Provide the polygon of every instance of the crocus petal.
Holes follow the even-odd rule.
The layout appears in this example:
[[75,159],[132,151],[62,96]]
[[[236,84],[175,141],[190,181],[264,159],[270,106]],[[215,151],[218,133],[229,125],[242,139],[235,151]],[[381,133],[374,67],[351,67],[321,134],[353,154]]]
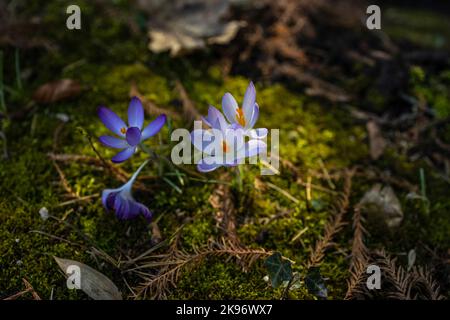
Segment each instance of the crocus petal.
[[236,109],[238,108],[238,104],[234,98],[230,93],[227,93],[223,96],[222,101],[222,109],[225,115],[225,116],[230,123],[235,123],[237,122],[236,117]]
[[140,209],[140,213],[145,217],[148,222],[151,222],[153,214],[145,205],[138,203],[138,205]]
[[136,147],[128,147],[117,154],[110,160],[115,163],[120,163],[126,160],[131,157],[134,153],[136,149]]
[[192,143],[198,150],[203,151],[207,148],[208,145],[214,141],[214,136],[209,130],[199,129],[198,129],[191,132],[191,141]]
[[208,117],[203,119],[207,125],[208,125],[213,128],[223,131],[227,128],[228,124],[225,119],[222,113],[216,108],[212,106],[209,106],[208,113]]
[[268,129],[266,128],[258,128],[256,129],[252,129],[248,131],[248,134],[251,139],[264,139],[268,134]]
[[100,119],[106,127],[114,133],[120,136],[125,137],[125,134],[127,127],[123,120],[115,113],[109,109],[103,106],[102,106],[98,108],[98,115]]
[[119,194],[120,195],[116,196],[114,203],[114,208],[116,216],[121,220],[126,219],[126,218],[129,214],[129,206],[128,202],[123,196]]
[[219,111],[215,107],[210,105],[208,109],[208,116],[206,117],[201,117],[204,122],[207,126],[212,127],[212,123],[214,122],[216,111],[216,109],[218,113]]
[[144,120],[144,110],[141,102],[137,97],[133,97],[130,102],[128,110],[128,122],[130,127],[136,127],[140,129],[142,129],[143,124]]
[[207,126],[212,127],[211,123],[210,123],[208,118],[203,116],[201,116],[202,121],[207,125]]
[[141,209],[140,207],[140,203],[137,202],[133,199],[128,199],[129,211],[128,209],[127,215],[123,218],[126,219],[132,219],[136,217],[140,214]]
[[114,200],[113,208],[117,218],[121,219],[122,215],[122,203],[120,199],[121,199],[120,195],[119,195],[115,197]]
[[265,142],[261,140],[254,139],[249,141],[246,144],[246,157],[251,157],[256,155],[264,151],[267,147],[267,146]]
[[118,138],[110,136],[100,136],[99,139],[100,142],[105,145],[112,148],[123,149],[129,147],[128,143],[125,140]]
[[139,144],[141,140],[141,132],[139,128],[135,127],[131,127],[127,130],[126,135],[126,140],[130,146],[135,146]]
[[113,208],[109,207],[108,202],[109,196],[115,193],[117,191],[113,189],[104,189],[102,193],[102,203],[104,207],[108,210],[112,209]]
[[213,162],[217,162],[217,158],[213,156],[202,159],[198,162],[197,167],[200,172],[210,172],[222,166],[222,164],[215,163]]
[[251,119],[248,124],[247,129],[249,129],[253,128],[257,121],[259,117],[259,107],[257,103],[255,103],[253,109],[254,109],[252,115]]
[[142,132],[141,141],[142,141],[158,133],[164,125],[166,121],[166,117],[167,118],[165,114],[163,114],[159,116],[153,121],[150,124],[146,126]]
[[215,124],[214,122],[212,127],[215,129],[217,129],[223,132],[225,132],[229,125],[225,119],[225,118],[222,113],[218,112],[216,116],[217,116]]
[[110,193],[109,193],[107,197],[106,198],[106,206],[107,210],[112,210],[114,209],[114,205],[116,197],[118,194],[118,192],[114,191]]
[[254,108],[256,97],[256,91],[253,82],[250,82],[250,83],[247,88],[244,97],[242,107],[244,114],[245,118],[249,120],[250,119],[252,119],[252,116],[254,112]]
[[242,155],[245,156],[244,148],[245,146],[245,133],[241,126],[237,124],[231,124],[227,129],[224,134],[224,141],[227,146],[227,150],[223,150],[227,157],[226,161],[229,162],[230,160],[230,156],[236,158],[240,151],[244,154]]

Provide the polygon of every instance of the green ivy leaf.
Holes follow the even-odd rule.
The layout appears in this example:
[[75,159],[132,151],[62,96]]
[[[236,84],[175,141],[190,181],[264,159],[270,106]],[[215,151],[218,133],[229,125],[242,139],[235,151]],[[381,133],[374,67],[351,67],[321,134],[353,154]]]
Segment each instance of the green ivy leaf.
[[309,269],[305,279],[305,283],[307,287],[309,293],[310,293],[320,298],[325,299],[327,298],[328,291],[325,285],[325,283],[320,273],[320,271],[318,267],[313,267]]
[[292,273],[291,264],[289,261],[283,261],[280,253],[276,252],[265,260],[265,265],[268,270],[271,281],[272,287],[277,288],[285,281],[291,281],[292,277]]

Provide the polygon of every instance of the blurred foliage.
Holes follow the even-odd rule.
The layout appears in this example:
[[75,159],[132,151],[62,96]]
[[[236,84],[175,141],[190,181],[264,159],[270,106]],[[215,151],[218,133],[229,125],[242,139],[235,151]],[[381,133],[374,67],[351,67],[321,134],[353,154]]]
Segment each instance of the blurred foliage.
[[[180,79],[200,113],[205,113],[209,104],[219,107],[223,92],[231,91],[240,102],[250,79],[237,75],[223,76],[221,67],[208,54],[172,59],[165,55],[150,54],[147,48],[145,36],[132,34],[123,22],[108,16],[100,16],[91,0],[78,1],[82,9],[83,27],[80,32],[69,32],[60,26],[65,25],[64,7],[71,1],[31,1],[23,14],[40,15],[48,28],[46,36],[58,44],[59,50],[52,52],[36,49],[21,52],[21,68],[31,73],[23,83],[24,89],[18,94],[9,91],[6,96],[8,110],[13,111],[24,107],[30,100],[33,89],[46,82],[65,77],[79,80],[87,89],[79,98],[50,105],[39,105],[21,120],[11,120],[6,128],[10,158],[0,162],[0,297],[8,296],[22,290],[22,277],[27,278],[41,297],[48,298],[53,290],[53,299],[87,299],[83,292],[67,290],[64,277],[53,260],[54,255],[83,262],[97,269],[113,280],[125,296],[130,294],[121,271],[90,253],[90,248],[95,247],[114,257],[136,256],[152,247],[150,228],[143,219],[121,222],[103,209],[99,199],[62,206],[65,199],[58,174],[47,154],[51,152],[95,156],[85,136],[79,133],[78,126],[96,137],[107,132],[96,116],[97,105],[105,104],[123,117],[128,106],[130,85],[134,82],[145,97],[160,106],[180,112],[179,98],[174,88],[174,81]],[[338,170],[357,164],[367,165],[369,161],[366,129],[354,123],[344,108],[309,97],[282,84],[264,83],[254,79],[257,86],[257,98],[261,109],[259,126],[280,129],[281,157],[295,164],[303,176],[322,170],[321,161],[328,167]],[[249,204],[239,208],[237,233],[242,242],[250,247],[277,251],[295,262],[292,266],[293,271],[306,274],[305,264],[315,242],[321,237],[335,199],[332,194],[316,190],[312,190],[313,212],[308,206],[304,186],[297,184],[289,169],[266,179],[299,200],[297,204],[273,189],[255,191],[254,179],[259,171],[259,167],[251,167],[246,171],[245,187],[240,199],[252,198]],[[447,250],[450,232],[448,186],[427,164],[420,161],[413,163],[404,156],[388,150],[376,165],[419,185],[419,168],[425,167],[430,204],[430,216],[421,215],[414,202],[406,200],[406,191],[398,194],[406,215],[400,228],[391,231],[368,226],[371,235],[367,245],[376,248],[386,246],[393,252],[407,252],[421,243],[440,252]],[[160,181],[151,194],[136,192],[136,197],[154,211],[162,236],[168,239],[182,224],[180,243],[187,252],[218,235],[208,198],[217,186],[191,180],[184,186],[182,196]],[[169,298],[224,299],[279,299],[283,293],[283,288],[273,288],[263,280],[268,271],[262,263],[257,263],[245,274],[238,265],[219,258],[209,258],[193,271],[183,274]],[[410,93],[420,99],[425,99],[441,119],[449,116],[450,70],[429,73],[418,65],[410,71]],[[335,239],[340,250],[327,255],[320,268],[320,289],[327,288],[329,300],[345,297],[351,234],[349,227]],[[388,18],[399,22],[390,32],[409,39],[430,42],[432,46],[443,48],[449,44],[436,36],[429,39],[423,34],[436,29],[441,33],[449,32],[448,21],[434,14],[427,20],[413,12],[388,12]],[[103,188],[117,187],[121,184],[101,169],[76,162],[61,164],[68,183],[79,196],[99,194]],[[355,204],[372,185],[369,181],[355,178],[352,200]],[[164,128],[158,137],[147,142],[156,150],[167,153],[168,129]],[[5,48],[6,84],[14,83],[12,48]],[[131,173],[146,156],[139,153],[120,167]],[[288,293],[291,298],[315,299],[304,285]],[[391,108],[375,89],[370,102],[384,110]],[[58,135],[54,132],[62,124],[56,114],[69,115],[69,120]],[[111,157],[114,151],[103,147],[95,141],[95,146],[105,158]],[[53,217],[44,222],[39,215],[39,209],[45,206]],[[145,175],[158,175],[158,165],[154,163],[145,169]],[[426,252],[417,252],[417,263],[426,262]],[[126,279],[131,286],[137,285],[140,279],[132,275]],[[410,22],[424,21],[423,30],[410,26]],[[127,10],[126,1],[115,1],[117,7]],[[362,74],[355,84],[371,83]],[[218,178],[226,169],[221,169],[207,177]],[[183,127],[183,121],[173,119],[173,127]],[[299,239],[293,240],[300,230],[306,230]],[[274,219],[283,210],[289,213]]]

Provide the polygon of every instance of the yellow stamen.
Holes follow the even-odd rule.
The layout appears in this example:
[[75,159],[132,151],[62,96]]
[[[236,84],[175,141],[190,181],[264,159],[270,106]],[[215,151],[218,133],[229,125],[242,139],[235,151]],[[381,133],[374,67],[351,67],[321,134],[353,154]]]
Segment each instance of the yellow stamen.
[[245,126],[246,122],[244,114],[242,109],[241,108],[237,108],[236,111],[236,118],[239,124],[243,127]]
[[127,131],[125,127],[122,127],[120,130],[122,134],[126,134],[126,130]]

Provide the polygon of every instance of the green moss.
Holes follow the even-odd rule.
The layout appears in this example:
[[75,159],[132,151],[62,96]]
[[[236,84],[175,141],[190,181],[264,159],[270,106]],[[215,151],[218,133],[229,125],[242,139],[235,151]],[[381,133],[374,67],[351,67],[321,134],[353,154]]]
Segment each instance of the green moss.
[[419,101],[427,104],[433,109],[439,119],[444,119],[450,117],[450,89],[449,91],[450,80],[448,76],[449,70],[444,70],[437,74],[427,74],[425,70],[419,66],[413,66],[410,71],[410,82],[412,93]]
[[226,263],[216,258],[212,258],[207,260],[202,264],[184,276],[177,286],[177,290],[169,298],[176,299],[269,299],[274,296],[274,292],[263,279],[265,275],[262,268],[253,268],[251,272],[247,273],[242,272],[238,265],[234,263]]
[[[67,45],[51,59],[45,54],[29,57],[28,63],[42,65],[41,73],[26,86],[29,90],[59,75],[79,80],[87,88],[81,96],[72,100],[38,107],[36,112],[22,120],[11,122],[8,128],[10,160],[0,162],[0,292],[2,297],[15,293],[23,288],[21,277],[26,277],[43,297],[48,297],[54,288],[54,299],[85,299],[83,292],[66,290],[64,277],[51,256],[74,259],[98,269],[112,279],[124,293],[129,292],[119,270],[88,252],[93,246],[118,259],[137,256],[152,247],[150,229],[143,219],[121,222],[103,209],[99,199],[60,206],[67,200],[58,175],[47,155],[51,152],[96,156],[79,127],[92,136],[95,146],[103,157],[109,158],[116,152],[97,143],[95,137],[109,132],[100,123],[96,115],[97,105],[105,104],[125,118],[131,84],[135,83],[142,95],[164,108],[179,111],[178,95],[174,89],[174,78],[180,78],[199,111],[204,114],[210,104],[220,107],[223,92],[231,92],[240,103],[250,79],[240,76],[229,76],[223,80],[220,67],[209,62],[149,55],[143,40],[133,41],[122,24],[111,19],[94,19],[97,10],[89,1],[80,1],[86,20],[86,30],[79,34],[53,30],[55,38]],[[340,169],[369,160],[366,129],[350,120],[347,111],[334,104],[325,104],[278,84],[256,84],[260,115],[257,126],[280,130],[281,157],[295,163],[303,180],[314,170],[322,171],[321,160],[329,168]],[[237,233],[244,246],[278,251],[293,261],[293,270],[303,277],[311,248],[322,236],[336,200],[336,196],[313,189],[312,198],[321,201],[323,206],[310,209],[306,204],[305,188],[297,183],[290,170],[282,170],[280,175],[260,178],[277,186],[298,200],[293,201],[274,188],[255,189],[254,179],[260,173],[257,165],[245,169],[243,192],[234,183],[231,190],[238,204]],[[425,167],[431,212],[424,216],[416,203],[407,201],[405,192],[397,191],[405,212],[402,228],[391,232],[372,230],[367,244],[374,248],[384,246],[393,252],[405,252],[420,242],[442,251],[447,249],[450,230],[448,212],[450,207],[446,182],[433,174],[433,170],[423,163],[414,163],[389,148],[376,165],[417,184],[419,168]],[[149,193],[135,192],[134,196],[152,209],[163,237],[168,238],[179,231],[181,249],[189,253],[221,234],[217,228],[213,209],[208,200],[217,185],[184,178],[183,184],[177,181],[181,194],[161,180],[148,182]],[[280,299],[283,289],[274,289],[262,279],[268,273],[260,260],[246,273],[228,257],[210,257],[185,273],[170,294],[170,298],[225,299]],[[442,118],[448,116],[450,71],[445,70],[437,74],[419,67],[411,69],[411,95],[427,101]],[[352,229],[349,224],[335,239],[340,250],[329,250],[321,266],[331,299],[339,299],[345,295],[348,266],[346,255],[351,248]],[[68,183],[79,197],[99,194],[105,188],[119,187],[122,183],[102,169],[79,163],[72,162],[61,164]],[[361,103],[385,111],[388,102],[375,90],[369,90],[371,82],[365,77],[354,81],[367,93],[368,100]],[[169,156],[168,128],[161,133],[147,144],[163,155]],[[372,183],[358,176],[354,181],[352,203],[356,203]],[[62,5],[55,2],[46,6],[47,14],[45,22],[51,25],[60,22],[59,13]],[[144,170],[142,175],[155,176],[173,169],[154,160]],[[128,172],[133,172],[146,156],[141,152],[119,167]],[[56,117],[57,112],[68,114],[70,119],[58,136],[55,150],[54,131],[61,124]],[[302,282],[299,288],[290,291],[289,297],[296,299],[313,299]],[[7,95],[10,106],[19,108],[30,97],[27,90],[21,99]],[[45,206],[56,219],[42,220],[38,210]],[[218,179],[228,169],[220,169],[204,177]],[[139,277],[125,274],[131,284],[139,283]],[[186,126],[182,120],[173,119],[173,128]],[[79,47],[79,37],[95,39]],[[324,182],[314,179],[313,183],[326,186]],[[32,5],[30,11],[39,10],[38,6]],[[302,229],[304,234],[294,239]]]

